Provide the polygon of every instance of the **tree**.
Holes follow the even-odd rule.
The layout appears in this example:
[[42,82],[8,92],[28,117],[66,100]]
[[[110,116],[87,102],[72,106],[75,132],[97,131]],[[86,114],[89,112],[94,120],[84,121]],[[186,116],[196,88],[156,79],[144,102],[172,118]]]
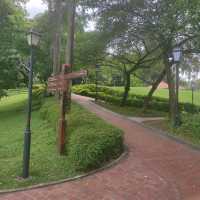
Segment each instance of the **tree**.
[[24,79],[21,80],[21,75],[26,78],[26,74],[23,73],[21,69],[19,71],[18,66],[19,61],[24,55],[25,57],[27,53],[26,36],[25,32],[27,24],[25,17],[25,13],[20,5],[21,1],[2,0],[0,3],[0,27],[1,25],[0,34],[0,39],[1,37],[0,44],[0,98],[4,94],[3,90],[11,88],[17,87],[21,81],[24,81]]
[[[91,5],[97,7],[98,19],[98,27],[101,31],[106,33],[107,37],[109,38],[107,48],[109,50],[114,51],[111,59],[109,59],[109,62],[113,62],[117,65],[121,65],[121,68],[124,75],[124,93],[122,101],[123,106],[126,102],[130,88],[131,78],[131,74],[135,73],[136,71],[141,69],[150,68],[155,62],[159,61],[160,57],[159,47],[155,45],[152,45],[146,34],[138,34],[137,29],[138,23],[133,23],[132,19],[130,16],[129,12],[133,12],[135,14],[136,9],[133,7],[137,6],[137,8],[143,6],[143,3],[135,1],[118,1],[120,2],[112,1],[103,1],[102,5],[97,2]],[[109,65],[114,67],[113,63],[109,64]]]
[[138,30],[141,32],[145,32],[149,33],[149,38],[153,41],[159,45],[160,50],[162,53],[162,57],[166,72],[169,88],[170,117],[171,121],[174,122],[176,117],[176,98],[175,91],[174,76],[172,70],[172,63],[170,63],[169,58],[171,54],[174,47],[180,46],[186,50],[190,46],[195,47],[195,41],[199,36],[199,26],[196,20],[194,20],[194,16],[199,16],[199,12],[198,7],[199,5],[197,1],[189,2],[185,0],[174,1],[170,0],[161,0],[157,1],[148,1],[140,16],[141,21],[142,19],[142,24]]
[[78,69],[84,67],[88,68],[88,69],[95,66],[95,64],[99,63],[100,64],[103,62],[106,56],[106,52],[107,42],[105,38],[103,33],[98,31],[93,31],[89,32],[81,31],[83,32],[79,32],[76,34],[75,47],[75,68]]
[[150,47],[151,51],[156,54],[161,56],[166,71],[169,88],[170,118],[174,122],[176,115],[175,111],[176,103],[175,105],[176,100],[174,78],[172,70],[172,63],[170,63],[168,58],[171,54],[174,47],[180,46],[184,49],[184,53],[190,53],[198,49],[199,43],[199,23],[200,13],[199,9],[200,3],[196,0],[191,1],[183,0],[160,0],[154,1],[150,0],[138,1],[116,1],[98,1],[96,2],[88,1],[89,5],[96,8],[97,10],[99,22],[105,30],[112,30],[114,40],[120,41],[124,36],[129,43],[130,43],[136,39],[142,40],[145,46]]

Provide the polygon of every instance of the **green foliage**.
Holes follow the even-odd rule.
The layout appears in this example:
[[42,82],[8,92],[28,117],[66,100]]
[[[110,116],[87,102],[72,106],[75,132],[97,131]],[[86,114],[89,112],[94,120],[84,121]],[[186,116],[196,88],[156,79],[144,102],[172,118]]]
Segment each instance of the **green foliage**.
[[[70,135],[68,135],[67,141],[69,141],[67,146],[67,150],[68,156],[70,161],[73,165],[74,170],[80,172],[85,172],[101,167],[105,163],[109,161],[118,157],[122,153],[123,149],[123,139],[121,131],[107,124],[103,121],[99,119],[93,114],[89,113],[78,105],[74,106],[74,104],[72,108],[73,112],[69,115],[69,131]],[[43,105],[40,111],[40,114],[42,118],[48,121],[52,128],[57,129],[57,124],[59,117],[59,105],[54,99],[50,99]]]
[[195,144],[199,144],[200,142],[200,114],[186,114],[182,115],[182,122],[181,126],[176,129],[178,130],[175,130],[175,134],[184,138],[190,141]]
[[132,117],[166,117],[168,113],[152,109],[146,109],[144,110],[140,108],[142,107],[127,106],[123,106],[123,107],[116,104],[110,103],[103,101],[98,101],[97,103],[101,106],[116,113],[118,113],[125,116]]
[[[84,172],[95,169],[101,167],[105,163],[109,161],[118,157],[122,153],[123,149],[123,139],[121,131],[107,124],[103,121],[97,118],[94,114],[90,114],[86,112],[81,112],[82,108],[77,106],[73,111],[70,117],[70,122],[72,128],[73,134],[70,135],[68,147],[68,152],[69,158],[73,164],[74,168],[78,171]],[[94,122],[95,119],[95,124]]]
[[175,138],[179,138],[187,143],[188,143],[192,144],[198,147],[200,147],[200,114],[194,114],[186,113],[182,113],[181,118],[181,124],[180,126],[175,128],[171,126],[171,124],[169,120],[150,121],[144,123],[147,125],[163,131],[168,134],[177,137]]
[[53,129],[56,130],[57,130],[57,125],[59,118],[59,106],[58,102],[54,101],[56,100],[52,98],[49,98],[47,102],[46,100],[45,102],[42,106],[40,110],[40,115],[42,119],[48,121],[48,122]]
[[[47,81],[48,77],[51,75],[52,71],[52,60],[51,56],[52,52],[52,42],[51,44],[52,31],[54,30],[52,26],[53,26],[52,22],[49,21],[49,16],[47,12],[43,14],[41,14],[39,15],[34,18],[34,28],[43,34],[41,39],[40,46],[35,52],[37,58],[34,67],[34,71],[40,81],[43,82]],[[51,28],[52,30],[49,29]]]
[[[109,87],[99,86],[98,89],[98,98],[107,102],[112,103],[118,105],[120,105],[123,94],[123,90],[117,90]],[[149,108],[152,109],[160,111],[167,112],[169,111],[169,103],[168,99],[160,97],[153,97],[152,100],[149,105]],[[95,97],[96,94],[95,89],[95,85],[79,85],[73,87],[73,92],[77,94],[93,97]],[[138,95],[131,93],[130,93],[126,103],[126,106],[132,106],[140,108],[144,105],[145,95]],[[199,112],[200,108],[199,106],[193,105],[190,103],[185,103],[181,102],[180,104],[179,102],[180,110],[183,112],[193,113],[194,112]]]
[[[67,145],[69,153],[63,156],[59,156],[57,152],[57,146],[56,142],[57,132],[55,131],[59,117],[59,103],[53,98],[46,98],[42,108],[32,113],[32,141],[31,152],[30,169],[31,179],[20,181],[14,177],[21,177],[22,167],[22,159],[23,133],[25,124],[26,112],[24,112],[25,106],[27,99],[27,92],[23,91],[8,91],[9,97],[3,98],[0,104],[0,133],[1,137],[0,142],[0,158],[1,162],[0,179],[0,189],[18,188],[40,183],[46,183],[51,181],[55,181],[79,175],[83,172],[101,166],[106,162],[118,157],[122,151],[122,136],[121,131],[109,125],[84,109],[76,104],[72,104],[72,111],[68,117],[69,131],[67,137]],[[83,155],[85,156],[81,158],[87,160],[75,160]],[[92,146],[91,141],[93,142],[98,146]],[[98,160],[92,157],[97,154]],[[102,162],[100,164],[99,158]]]
[[198,113],[199,114],[182,113],[181,118],[181,124],[179,127],[173,128],[170,126],[170,122],[168,121],[162,121],[151,123],[151,122],[146,124],[148,124],[155,127],[163,130],[171,135],[175,136],[179,138],[180,138],[188,143],[188,142],[196,146],[196,145],[199,146],[200,144],[200,114]]
[[141,87],[145,85],[144,81],[140,80],[138,77],[134,76],[132,76],[131,82],[131,86],[134,87]]
[[32,101],[33,99],[33,109],[35,109],[35,110],[40,108],[44,100],[45,95],[46,91],[46,89],[45,85],[34,85],[33,88]]
[[3,95],[2,90],[12,88],[16,88],[21,81],[23,81],[22,77],[26,74],[21,73],[21,69],[18,69],[18,62],[22,57],[26,56],[27,51],[26,38],[25,30],[26,30],[27,23],[24,12],[21,6],[20,7],[18,3],[21,1],[5,0],[0,0],[0,27],[1,25],[0,34],[0,39],[1,37],[0,44],[0,96]]
[[123,141],[122,136],[120,131],[115,131],[114,133],[112,128],[107,128],[107,130],[105,130],[101,133],[98,134],[94,132],[92,133],[84,132],[80,132],[75,135],[72,136],[69,145],[69,153],[70,159],[74,165],[75,169],[78,171],[87,171],[95,169],[100,167],[107,162],[118,157],[122,152],[123,150]]
[[75,69],[85,68],[89,68],[93,67],[99,62],[101,62],[105,55],[106,44],[106,37],[103,36],[105,36],[102,32],[96,31],[92,31],[94,32],[79,32],[77,33],[75,51]]
[[1,89],[0,90],[0,100],[3,96],[4,98],[7,94],[5,90]]

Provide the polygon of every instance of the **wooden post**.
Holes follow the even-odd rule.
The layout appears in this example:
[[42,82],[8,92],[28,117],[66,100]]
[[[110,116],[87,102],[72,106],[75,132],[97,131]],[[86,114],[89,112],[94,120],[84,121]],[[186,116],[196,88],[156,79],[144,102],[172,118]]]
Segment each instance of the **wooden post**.
[[[66,59],[65,57],[66,64],[63,65],[62,68],[61,74],[64,75],[69,73],[72,72],[73,59],[74,43],[74,37],[75,21],[75,17],[76,5],[75,0],[71,0],[69,1],[68,2],[68,34],[67,38],[66,55]],[[63,155],[65,151],[66,138],[67,132],[67,121],[65,117],[67,111],[69,110],[71,102],[71,81],[70,79],[66,81],[66,85],[67,89],[61,92],[61,98],[60,102],[61,108],[61,114],[59,122],[59,129],[58,148],[60,155]]]
[[50,77],[48,80],[48,90],[49,92],[53,92],[58,91],[56,92],[61,92],[60,107],[60,117],[58,127],[58,150],[61,155],[63,155],[65,151],[65,147],[67,131],[66,109],[67,97],[68,92],[69,94],[69,89],[68,85],[71,80],[82,77],[86,77],[88,75],[88,71],[86,70],[81,70],[77,72],[72,72],[71,74],[71,66],[67,64],[64,64],[62,67],[62,73],[58,75]]
[[[74,0],[68,2],[68,35],[66,51],[66,59],[65,59],[67,64],[63,65],[62,68],[62,74],[64,74],[64,75],[71,72],[72,70],[73,59],[74,41],[74,36],[75,16],[75,2]],[[71,101],[71,85],[71,80],[68,80],[67,83],[66,88],[67,86],[67,90],[62,92],[61,95],[61,116],[59,122],[59,152],[62,156],[64,154],[66,141],[67,129],[67,121],[65,118],[66,113],[66,109],[69,110]]]
[[[68,83],[69,85],[69,81],[67,81],[66,88],[67,86],[67,90],[61,92],[61,98],[60,102],[61,110],[59,124],[59,133],[58,144],[58,148],[60,155],[63,155],[65,151],[65,147],[67,131],[67,121],[65,116],[66,114],[66,110],[67,96],[69,88]],[[67,74],[71,72],[71,66],[66,64],[65,63],[62,67],[62,73],[63,75]]]
[[[72,71],[72,68],[74,60],[74,39],[75,25],[75,21],[76,5],[75,0],[71,0],[69,1],[68,2],[68,25],[67,23],[68,29],[67,41],[66,50],[65,63],[69,65],[70,67],[70,71]],[[67,105],[67,112],[69,112],[71,105],[71,80],[69,80],[67,85],[68,89],[66,94],[67,98],[66,97]]]

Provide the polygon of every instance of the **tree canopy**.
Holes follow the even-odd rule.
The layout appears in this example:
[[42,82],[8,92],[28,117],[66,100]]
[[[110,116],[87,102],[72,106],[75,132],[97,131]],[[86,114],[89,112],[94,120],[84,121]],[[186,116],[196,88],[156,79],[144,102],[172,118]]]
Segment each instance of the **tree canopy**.
[[0,92],[2,95],[4,94],[3,89],[6,89],[15,87],[19,84],[21,79],[24,79],[23,74],[24,73],[20,73],[21,69],[18,69],[18,64],[20,59],[27,55],[26,36],[25,31],[28,25],[28,24],[25,18],[25,13],[20,4],[23,1],[3,0],[0,3],[0,23],[1,27],[0,32],[0,39],[1,37],[0,44]]
[[[195,53],[199,53],[200,43],[200,5],[198,0],[131,0],[125,0],[121,1],[111,0],[82,0],[74,1],[71,2],[76,2],[76,25],[75,40],[74,69],[84,68],[93,69],[96,64],[100,64],[106,67],[112,68],[119,72],[119,76],[123,77],[124,83],[124,96],[123,101],[126,101],[130,87],[132,77],[140,77],[153,84],[153,90],[150,91],[149,98],[165,76],[169,86],[170,109],[173,114],[175,98],[175,89],[174,76],[172,68],[173,64],[169,59],[174,48],[178,46],[181,47],[184,57],[182,64],[182,72],[198,71],[199,58]],[[67,28],[69,8],[69,1],[59,0],[44,0],[48,6],[48,11],[35,17],[31,20],[26,19],[25,12],[20,5],[26,1],[20,0],[2,0],[0,3],[0,22],[1,26],[0,35],[1,39],[0,44],[0,90],[15,87],[21,82],[26,82],[26,73],[17,67],[17,60],[22,60],[27,58],[28,52],[25,36],[22,32],[26,32],[28,27],[31,25],[43,33],[41,45],[37,52],[37,59],[35,67],[35,73],[40,81],[46,81],[48,77],[51,73],[56,74],[60,72],[61,68],[61,64],[65,62],[66,51],[66,47],[68,32]],[[95,30],[89,31],[84,30],[87,23],[91,19],[96,22],[96,26]]]

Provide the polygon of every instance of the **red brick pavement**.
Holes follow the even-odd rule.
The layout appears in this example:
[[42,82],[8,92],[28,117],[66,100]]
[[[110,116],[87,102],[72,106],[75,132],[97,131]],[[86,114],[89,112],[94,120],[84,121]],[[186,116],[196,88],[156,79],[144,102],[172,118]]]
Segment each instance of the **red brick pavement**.
[[85,97],[73,96],[73,99],[91,111],[95,113],[100,117],[125,131],[125,142],[128,146],[129,150],[129,154],[127,158],[114,167],[85,178],[71,182],[50,186],[43,188],[14,193],[0,196],[0,200],[200,200],[200,153],[185,145],[178,143],[163,136],[156,134],[151,130],[145,128],[140,125],[129,120],[124,117],[113,113],[94,104]]

